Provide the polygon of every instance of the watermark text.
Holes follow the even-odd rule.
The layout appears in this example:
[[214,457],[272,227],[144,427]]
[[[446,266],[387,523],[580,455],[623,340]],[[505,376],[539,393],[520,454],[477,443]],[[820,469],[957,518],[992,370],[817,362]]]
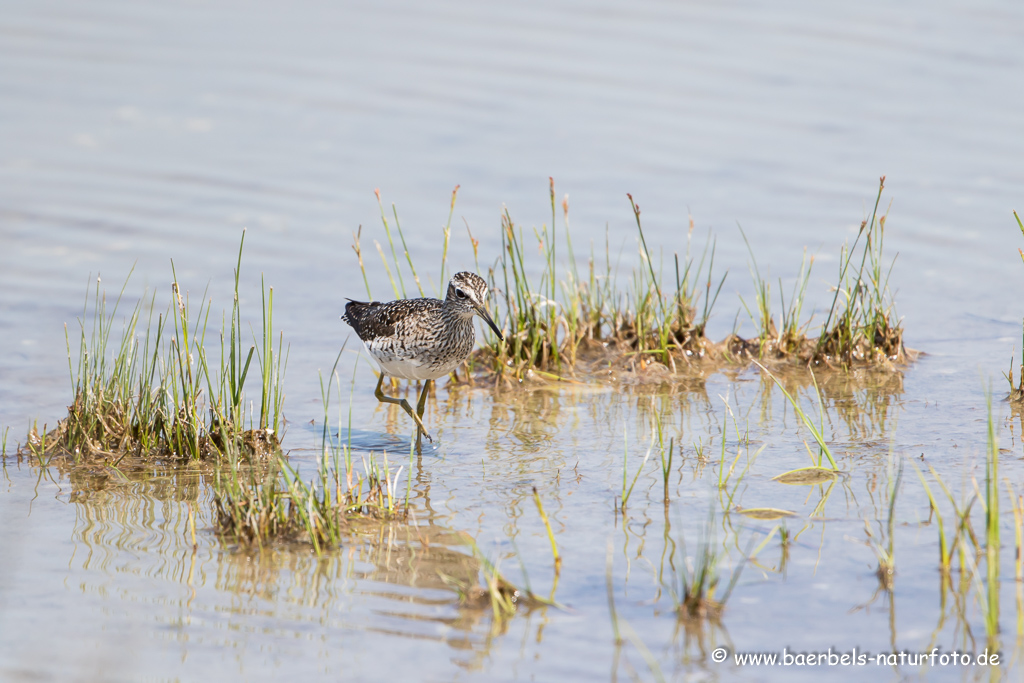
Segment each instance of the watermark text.
[[946,651],[936,647],[929,651],[904,651],[873,653],[854,648],[848,650],[828,649],[824,651],[796,651],[786,648],[779,652],[732,652],[726,647],[717,647],[712,652],[712,661],[719,664],[729,661],[737,666],[925,666],[935,667],[956,666],[999,666],[1001,662],[1000,653],[986,649],[979,653],[974,653],[954,650]]

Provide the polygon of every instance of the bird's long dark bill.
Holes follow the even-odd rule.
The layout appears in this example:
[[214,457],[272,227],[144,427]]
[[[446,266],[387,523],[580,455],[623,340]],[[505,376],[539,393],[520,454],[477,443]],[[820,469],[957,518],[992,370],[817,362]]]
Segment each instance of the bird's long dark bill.
[[478,314],[489,326],[497,336],[499,340],[503,341],[503,336],[485,308],[481,306],[475,309]]

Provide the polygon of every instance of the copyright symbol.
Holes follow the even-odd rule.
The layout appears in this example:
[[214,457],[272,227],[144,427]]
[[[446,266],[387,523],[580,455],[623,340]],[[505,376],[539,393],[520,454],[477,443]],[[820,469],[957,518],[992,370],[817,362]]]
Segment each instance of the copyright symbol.
[[713,662],[717,663],[721,663],[725,661],[728,656],[728,650],[724,647],[718,647],[713,650],[711,657]]

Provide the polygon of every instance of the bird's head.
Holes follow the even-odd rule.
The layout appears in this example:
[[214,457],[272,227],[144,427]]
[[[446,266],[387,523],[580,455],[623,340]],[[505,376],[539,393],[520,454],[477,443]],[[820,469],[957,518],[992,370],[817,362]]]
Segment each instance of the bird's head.
[[449,282],[446,297],[446,304],[455,308],[459,313],[468,317],[479,315],[495,333],[499,339],[503,341],[503,336],[489,314],[486,305],[488,290],[485,280],[475,273],[463,271],[454,274]]

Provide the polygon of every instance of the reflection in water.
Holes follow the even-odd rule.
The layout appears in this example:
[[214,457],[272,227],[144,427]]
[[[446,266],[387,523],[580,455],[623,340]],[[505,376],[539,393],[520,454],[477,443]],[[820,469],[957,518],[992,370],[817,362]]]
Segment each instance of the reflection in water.
[[124,462],[117,468],[99,464],[74,464],[56,457],[53,464],[72,486],[67,500],[75,504],[76,522],[73,537],[86,552],[80,560],[82,568],[117,572],[117,558],[124,552],[154,557],[157,561],[141,570],[147,575],[167,578],[182,576],[181,552],[187,533],[198,525],[206,526],[205,516],[209,514],[208,491],[203,485],[203,468],[195,464],[175,462],[166,464],[137,462]]
[[[836,419],[846,432],[841,436],[850,442],[884,441],[894,432],[903,394],[903,373],[899,371],[870,370],[861,368],[848,371],[818,371],[813,373],[804,367],[773,372],[789,393],[800,401],[806,413],[817,421],[820,401],[826,422],[834,433],[837,429]],[[771,424],[773,417],[773,396],[777,397],[772,380],[766,376],[761,377],[760,415],[763,424]]]
[[904,391],[902,372],[875,372],[860,370],[847,373],[829,373],[819,385],[827,407],[841,419],[846,429],[846,438],[853,443],[872,440],[885,441],[894,433]]
[[226,633],[211,637],[228,643],[248,632],[277,633],[291,624],[301,632],[303,623],[443,642],[451,648],[459,665],[476,670],[486,660],[491,641],[507,629],[507,620],[495,617],[486,601],[466,599],[463,592],[480,584],[481,562],[473,552],[474,540],[466,534],[435,524],[430,517],[411,524],[357,520],[350,525],[350,534],[339,549],[318,557],[305,546],[284,547],[257,552],[234,551],[221,545],[210,527],[212,523],[205,468],[197,465],[124,463],[119,468],[55,459],[55,476],[72,484],[68,497],[76,512],[72,564],[90,572],[97,585],[82,584],[85,591],[102,591],[109,575],[143,576],[185,589],[166,597],[148,596],[144,600],[167,600],[184,612],[173,618],[189,625],[211,609],[246,618],[237,625],[229,618]]

